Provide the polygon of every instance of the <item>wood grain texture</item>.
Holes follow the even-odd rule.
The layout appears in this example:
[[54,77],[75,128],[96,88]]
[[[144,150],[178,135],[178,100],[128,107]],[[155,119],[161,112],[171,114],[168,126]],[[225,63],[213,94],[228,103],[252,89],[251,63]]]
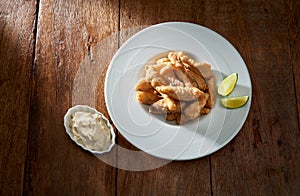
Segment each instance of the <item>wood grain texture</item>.
[[155,0],[151,1],[145,0],[137,1],[129,0],[125,0],[121,2],[120,24],[121,30],[139,26],[147,25],[151,25],[162,22],[173,21],[179,21],[194,22],[203,23],[206,21],[206,17],[204,13],[206,10],[204,9],[205,5],[210,6],[209,2],[203,1],[194,1],[186,0],[188,1],[173,0],[169,0],[163,1]]
[[[120,22],[121,28],[129,28],[136,25],[154,24],[165,20],[164,16],[168,16],[168,20],[191,21],[209,27],[223,35],[238,49],[245,60],[253,80],[253,100],[252,109],[247,121],[241,132],[227,147],[211,156],[212,194],[244,194],[267,193],[293,194],[297,193],[299,173],[297,169],[299,165],[299,128],[297,122],[296,100],[294,95],[295,87],[292,75],[293,71],[290,65],[288,28],[287,23],[287,5],[284,1],[270,2],[237,1],[215,2],[195,2],[181,3],[172,1],[154,2],[147,4],[148,2],[137,3],[130,1],[121,4],[121,18]],[[132,174],[128,172],[119,171],[118,175],[119,179],[125,179],[131,184],[139,183],[140,174]],[[204,10],[200,13],[190,11],[188,16],[183,10],[192,9]],[[138,186],[140,192],[146,191],[150,185]],[[279,85],[285,90],[279,94],[278,89]],[[169,189],[171,193],[176,193],[176,189]],[[119,140],[122,145],[127,141]],[[172,179],[164,179],[164,183]],[[118,189],[122,189],[118,182]],[[201,174],[199,178],[206,176]],[[276,96],[276,99],[269,99]]]
[[[167,195],[298,195],[300,184],[300,54],[300,30],[299,23],[300,3],[296,0],[258,1],[248,0],[233,1],[157,0],[63,0],[0,0],[0,102],[2,115],[0,117],[0,195]],[[119,146],[107,155],[96,157],[75,145],[66,134],[63,125],[63,118],[68,108],[76,104],[85,104],[93,106],[108,117],[104,97],[104,79],[109,62],[119,46],[138,31],[150,25],[169,21],[188,21],[205,26],[221,34],[234,45],[244,59],[251,77],[253,90],[251,110],[243,127],[237,136],[225,147],[209,156],[197,160],[168,162],[145,154],[126,153],[140,150],[130,144],[119,132],[117,140]],[[160,164],[164,166],[146,171],[129,171],[145,167],[146,162],[150,168]],[[104,159],[112,164],[104,163]]]
[[289,35],[290,39],[291,62],[293,66],[294,76],[296,94],[297,98],[298,118],[298,123],[300,127],[300,2],[298,1],[289,1],[288,14]]
[[[39,6],[36,52],[34,66],[35,86],[33,90],[33,96],[34,104],[31,110],[28,156],[26,166],[27,167],[25,193],[32,195],[111,195],[115,195],[115,180],[116,172],[115,168],[101,161],[91,154],[83,150],[72,142],[65,132],[63,124],[63,118],[68,108],[75,104],[86,104],[93,105],[102,112],[103,103],[96,103],[91,101],[97,101],[96,97],[75,97],[81,85],[75,86],[81,83],[85,88],[81,89],[83,94],[90,95],[90,91],[96,91],[97,86],[86,86],[90,78],[90,67],[95,68],[95,64],[104,69],[105,65],[98,61],[96,56],[99,52],[94,50],[102,40],[118,29],[118,1],[82,1],[78,0],[54,1],[47,1],[41,0]],[[117,43],[111,43],[112,48],[117,48]],[[102,75],[100,70],[99,76],[94,76],[99,80]]]
[[28,124],[30,104],[30,98],[31,76],[33,56],[34,40],[35,15],[36,11],[35,1],[9,0],[1,0],[0,3],[0,107],[1,105],[0,125],[0,195],[21,195],[23,190],[23,185],[25,161],[27,144]]
[[192,161],[172,162],[165,166],[153,170],[140,172],[119,170],[118,173],[118,180],[117,195],[211,195],[210,186],[209,170],[210,168],[208,158]]
[[[260,2],[246,1],[234,2],[216,8],[214,16],[215,20],[227,17],[229,13],[231,18],[226,25],[231,27],[221,29],[222,34],[230,40],[237,48],[243,56],[252,77],[253,91],[251,111],[245,124],[238,136],[226,147],[211,156],[212,168],[212,186],[214,195],[221,195],[225,193],[231,195],[253,195],[257,194],[286,195],[294,195],[298,193],[299,189],[299,169],[300,164],[299,139],[299,127],[297,121],[297,114],[295,94],[295,87],[293,77],[293,69],[289,52],[289,41],[287,13],[289,12],[285,1]],[[235,11],[225,13],[218,9],[231,10]]]
[[[117,195],[197,195],[201,192],[201,195],[211,195],[210,178],[210,161],[208,156],[200,160],[188,162],[173,162],[169,163],[165,166],[149,171],[138,172],[132,171],[118,170],[117,189]],[[200,12],[189,11],[200,9],[202,5],[201,2],[191,1],[181,2],[183,1],[141,1],[126,0],[121,1],[120,24],[120,44],[124,43],[128,38],[146,26],[167,21],[192,21],[197,22],[197,18],[204,20]],[[150,165],[159,164],[155,158],[146,155],[129,161],[128,162],[135,165],[137,160],[138,164]],[[127,141],[119,134],[118,143],[121,146],[130,150],[138,150]],[[124,158],[119,152],[118,156],[119,164],[123,164]],[[186,12],[182,10],[188,10]]]

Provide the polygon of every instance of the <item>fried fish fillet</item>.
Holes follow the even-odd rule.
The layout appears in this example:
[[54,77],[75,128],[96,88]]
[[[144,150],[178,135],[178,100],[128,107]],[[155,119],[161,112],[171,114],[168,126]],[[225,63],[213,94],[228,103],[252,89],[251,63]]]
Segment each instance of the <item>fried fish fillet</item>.
[[186,69],[187,76],[189,77],[191,81],[193,81],[194,86],[199,88],[200,90],[205,91],[207,89],[207,85],[205,80],[201,75],[197,74],[194,72],[188,69]]
[[177,71],[175,67],[170,63],[166,63],[164,67],[160,70],[160,74],[164,79],[166,81],[167,85],[174,86],[184,86],[184,83],[178,79],[175,72]]
[[210,64],[203,62],[199,62],[201,63],[196,63],[195,65],[200,72],[201,72],[203,76],[206,80],[212,77],[213,75],[213,73],[211,69],[211,65]]
[[211,108],[213,108],[215,106],[216,100],[216,93],[217,95],[215,84],[216,86],[215,77],[213,76],[212,75],[210,79],[209,77],[207,84],[208,84],[208,92],[209,96],[208,100],[206,104],[206,107]]
[[179,52],[170,52],[168,56],[171,62],[175,64],[175,66],[182,67],[184,68],[190,80],[194,82],[194,86],[197,86],[200,90],[204,91],[208,89],[205,79],[202,74],[196,66],[196,62],[188,56],[181,51]]
[[177,122],[178,124],[182,124],[194,119],[200,116],[202,110],[204,111],[202,112],[207,112],[207,110],[203,110],[204,107],[206,103],[209,96],[208,94],[204,93],[203,95],[196,100],[191,103],[184,108],[180,116],[178,116]]
[[150,105],[161,99],[161,97],[156,93],[158,92],[152,91],[145,91],[147,92],[141,91],[136,91],[136,97],[139,102],[143,104]]
[[211,109],[209,108],[203,107],[205,108],[201,108],[200,113],[200,115],[204,115],[209,113]]
[[[165,63],[170,62],[170,59],[166,58],[168,57],[163,57],[163,58],[157,60],[156,63],[157,64]],[[167,56],[167,54],[165,55]]]
[[178,120],[176,119],[180,116],[180,112],[172,113],[174,112],[170,113],[167,113],[166,118],[167,121],[171,121]]
[[149,107],[149,111],[150,113],[159,114],[167,113],[172,112],[180,112],[180,103],[177,101],[168,96],[164,96],[164,98],[159,100],[154,103]]
[[194,85],[190,78],[188,77],[184,68],[182,67],[177,67],[173,66],[174,68],[174,72],[176,76],[178,79],[179,80],[183,83],[185,87],[194,87]]
[[211,66],[206,63],[199,63],[192,59],[187,55],[181,51],[168,52],[155,57],[145,65],[145,77],[138,82],[136,86],[136,96],[138,101],[149,106],[149,112],[156,114],[166,114],[166,120],[171,121],[175,120],[179,125],[194,119],[203,114],[208,114],[215,104],[216,100],[215,78],[211,70]]
[[186,107],[181,114],[177,119],[177,124],[182,124],[194,119],[198,117],[200,113],[201,109],[199,104],[198,101],[194,101]]
[[152,86],[150,81],[145,78],[141,78],[138,82],[135,88],[137,91],[153,91],[154,89]]
[[151,85],[153,86],[153,84],[158,85],[156,86],[162,85],[166,85],[166,81],[164,79],[160,74],[160,70],[166,65],[163,64],[158,64],[153,65],[146,65],[145,68],[146,74],[145,76],[146,80],[151,81]]
[[204,93],[204,92],[195,87],[189,87],[171,86],[158,86],[154,88],[161,94],[166,94],[174,99],[178,100],[187,101],[195,100],[196,99],[206,93]]

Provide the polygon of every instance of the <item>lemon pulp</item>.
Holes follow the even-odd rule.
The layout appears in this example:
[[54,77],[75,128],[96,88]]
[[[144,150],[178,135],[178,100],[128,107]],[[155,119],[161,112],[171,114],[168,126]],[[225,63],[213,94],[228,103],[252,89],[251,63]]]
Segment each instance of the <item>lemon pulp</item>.
[[237,73],[233,73],[229,75],[220,83],[220,84],[218,88],[218,94],[223,96],[227,96],[228,95],[232,92],[236,85],[238,79],[238,75]]
[[232,108],[230,109],[238,108],[246,104],[249,98],[249,96],[241,96],[239,97],[225,98],[221,99],[221,103],[227,108]]

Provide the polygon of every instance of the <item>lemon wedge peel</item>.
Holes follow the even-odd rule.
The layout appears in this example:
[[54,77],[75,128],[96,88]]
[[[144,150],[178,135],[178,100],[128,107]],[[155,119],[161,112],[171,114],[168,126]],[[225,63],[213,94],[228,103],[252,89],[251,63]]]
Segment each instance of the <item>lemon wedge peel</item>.
[[234,89],[237,83],[238,79],[238,73],[233,73],[229,75],[224,79],[223,79],[218,88],[218,94],[224,96],[226,96],[230,94]]
[[238,97],[225,98],[221,99],[221,101],[222,105],[226,107],[226,108],[233,109],[241,107],[245,105],[248,101],[249,100],[249,96],[240,96]]

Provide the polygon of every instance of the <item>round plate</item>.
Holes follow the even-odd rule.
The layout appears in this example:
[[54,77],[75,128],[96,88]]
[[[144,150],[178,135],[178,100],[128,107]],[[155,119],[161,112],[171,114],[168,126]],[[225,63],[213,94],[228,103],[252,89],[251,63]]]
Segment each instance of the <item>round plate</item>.
[[[128,141],[141,150],[154,156],[171,160],[187,160],[199,158],[210,154],[218,150],[227,144],[239,131],[243,125],[250,109],[252,93],[251,80],[246,66],[243,60],[235,48],[225,39],[215,32],[202,26],[190,23],[178,22],[169,22],[151,26],[137,33],[123,44],[114,56],[109,66],[105,81],[105,99],[109,114],[114,124],[119,131]],[[244,106],[240,108],[232,110],[226,109],[220,104],[221,97],[218,96],[216,105],[209,114],[196,119],[183,125],[177,125],[167,122],[162,118],[151,114],[147,111],[146,107],[138,102],[135,97],[135,86],[137,82],[141,77],[144,69],[144,65],[153,57],[163,52],[169,51],[183,51],[197,61],[201,62],[204,61],[210,63],[218,85],[226,75],[235,72],[240,76],[236,87],[230,96],[235,96],[250,95],[248,103]]]

